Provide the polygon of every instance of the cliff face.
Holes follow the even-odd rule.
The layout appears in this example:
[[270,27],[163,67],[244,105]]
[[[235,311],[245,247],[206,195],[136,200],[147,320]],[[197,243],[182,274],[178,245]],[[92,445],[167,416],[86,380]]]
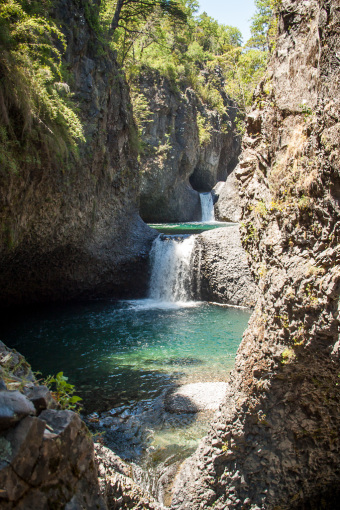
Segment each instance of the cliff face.
[[340,88],[339,58],[340,54],[340,0],[317,0],[305,1],[283,0],[280,7],[278,39],[267,75],[256,91],[255,104],[250,115],[240,163],[237,170],[242,204],[243,244],[249,255],[250,268],[260,287],[260,296],[239,350],[227,397],[209,433],[193,457],[184,464],[175,484],[173,508],[255,509],[334,508],[338,506],[340,473],[339,450],[340,399],[339,326],[340,264],[339,240],[340,210],[339,140]]
[[60,20],[68,44],[65,62],[69,72],[71,87],[84,126],[86,142],[81,148],[78,160],[71,158],[66,166],[52,167],[47,160],[40,168],[26,167],[17,174],[0,174],[1,229],[0,268],[1,304],[61,299],[110,293],[117,295],[139,295],[145,286],[147,252],[154,234],[144,225],[138,215],[139,180],[136,153],[133,144],[134,130],[127,88],[112,54],[103,50],[85,15],[85,2],[61,0],[55,3],[55,17]]
[[[144,125],[142,139],[144,153],[141,158],[141,189],[140,210],[142,218],[149,222],[201,221],[201,209],[198,191],[210,191],[218,181],[225,180],[227,175],[236,165],[240,147],[239,137],[235,134],[236,130],[234,123],[237,110],[234,103],[223,93],[224,102],[228,112],[229,124],[215,109],[209,109],[190,88],[175,89],[172,83],[155,71],[147,71],[139,77],[138,88],[146,98],[152,114]],[[200,143],[198,122],[201,122],[201,130],[205,130],[207,141]],[[223,122],[226,129],[222,129]]]

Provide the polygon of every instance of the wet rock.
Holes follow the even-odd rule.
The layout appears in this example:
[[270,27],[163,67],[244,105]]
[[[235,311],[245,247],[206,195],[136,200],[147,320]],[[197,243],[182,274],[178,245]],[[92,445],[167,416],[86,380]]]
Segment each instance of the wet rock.
[[12,426],[26,416],[31,415],[35,415],[36,411],[34,405],[23,395],[18,391],[10,391],[4,390],[0,392],[0,430],[5,430]]

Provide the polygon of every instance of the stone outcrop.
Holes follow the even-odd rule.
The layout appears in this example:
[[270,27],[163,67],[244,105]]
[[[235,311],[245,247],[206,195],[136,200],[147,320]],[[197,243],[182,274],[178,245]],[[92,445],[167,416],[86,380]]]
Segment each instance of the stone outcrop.
[[185,462],[175,483],[172,509],[191,510],[204,508],[225,509],[333,509],[338,508],[340,479],[340,445],[339,326],[340,263],[339,242],[340,208],[339,142],[340,90],[340,4],[339,0],[313,0],[307,1],[283,0],[280,5],[278,36],[267,74],[256,91],[253,110],[249,116],[240,164],[236,172],[241,193],[243,245],[249,254],[250,268],[259,285],[260,295],[238,353],[227,396],[208,435],[192,458]]
[[147,255],[154,233],[143,223],[138,214],[139,176],[136,149],[133,142],[135,128],[133,123],[127,86],[110,50],[105,53],[87,18],[86,1],[55,1],[55,18],[59,20],[67,40],[65,63],[70,75],[70,83],[83,125],[87,142],[80,148],[79,159],[71,158],[62,166],[56,167],[43,160],[41,167],[25,165],[18,174],[0,175],[0,269],[1,305],[102,295],[137,296],[144,292],[147,279]]
[[[176,90],[170,81],[155,71],[145,70],[139,78],[138,88],[147,101],[152,114],[143,127],[142,140],[144,151],[141,157],[141,187],[140,210],[142,218],[148,222],[201,221],[201,209],[198,191],[210,191],[217,181],[226,179],[227,173],[235,167],[240,148],[240,140],[236,133],[234,122],[237,110],[234,103],[222,92],[229,117],[223,116],[203,103],[193,90],[183,85],[180,91]],[[211,128],[210,142],[200,144],[197,120],[198,114]],[[222,130],[222,125],[226,125],[229,120],[229,131]]]
[[156,501],[147,491],[143,489],[132,479],[133,473],[132,467],[127,463],[124,462],[110,450],[97,442],[95,446],[96,452],[96,456],[98,464],[100,491],[106,503],[108,510],[123,510],[127,509],[144,510],[162,510],[163,506]]
[[257,293],[257,288],[248,266],[247,257],[241,243],[239,228],[238,226],[233,226],[204,232],[196,237],[194,265],[196,274],[199,275],[197,285],[199,292],[198,299],[240,306],[254,307]]
[[213,194],[216,201],[214,209],[215,213],[215,218],[217,221],[232,222],[239,222],[241,217],[241,205],[237,179],[235,171],[232,171],[227,177],[226,182],[219,182],[213,189]]
[[77,413],[71,411],[58,409],[58,405],[46,387],[37,385],[29,366],[21,355],[0,343],[0,356],[1,378],[0,402],[0,507],[5,510],[43,510],[50,508],[71,510],[83,508],[97,510],[106,510],[105,502],[100,495],[92,437]]

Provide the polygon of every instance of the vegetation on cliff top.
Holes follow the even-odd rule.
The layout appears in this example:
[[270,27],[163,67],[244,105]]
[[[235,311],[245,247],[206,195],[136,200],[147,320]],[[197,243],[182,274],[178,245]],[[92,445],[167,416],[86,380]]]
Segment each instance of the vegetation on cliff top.
[[[105,49],[110,47],[116,52],[118,61],[124,69],[130,85],[136,120],[140,127],[149,118],[148,105],[138,86],[138,77],[149,70],[158,72],[167,77],[175,88],[192,88],[205,105],[221,114],[226,114],[225,94],[235,100],[243,113],[251,102],[252,92],[265,69],[270,33],[274,31],[273,15],[274,9],[279,0],[255,0],[258,10],[253,23],[253,36],[246,46],[242,46],[242,34],[237,28],[220,24],[205,13],[197,16],[198,0],[147,0],[140,2],[133,0],[82,0],[87,20]],[[16,171],[25,166],[39,166],[42,162],[65,161],[70,152],[76,152],[78,142],[84,139],[81,122],[78,118],[62,62],[62,54],[66,46],[65,37],[50,13],[57,0],[0,0],[0,167],[5,170]]]
[[[195,0],[178,0],[178,10],[185,14],[181,17],[170,15],[155,2],[155,8],[145,17],[137,17],[131,12],[117,28],[113,34],[112,46],[117,52],[119,62],[124,68],[129,82],[135,90],[138,76],[151,70],[156,70],[171,81],[173,85],[182,88],[189,87],[194,90],[204,103],[221,113],[225,113],[224,92],[236,101],[243,112],[251,104],[252,92],[263,73],[267,57],[267,52],[262,43],[258,45],[253,41],[251,47],[242,45],[242,34],[237,28],[220,24],[205,13],[197,16],[199,3]],[[117,4],[117,0],[106,0],[101,6],[101,19],[106,31],[110,31],[112,15]],[[263,18],[257,24],[264,32]],[[138,89],[134,96],[140,95]]]
[[65,156],[69,150],[75,150],[78,141],[83,139],[82,125],[74,110],[68,85],[64,82],[62,68],[62,52],[66,46],[65,38],[54,21],[46,15],[51,4],[50,0],[33,1],[25,0],[1,0],[0,6],[0,165],[2,169],[15,171],[25,165],[39,165],[43,155],[48,160]]

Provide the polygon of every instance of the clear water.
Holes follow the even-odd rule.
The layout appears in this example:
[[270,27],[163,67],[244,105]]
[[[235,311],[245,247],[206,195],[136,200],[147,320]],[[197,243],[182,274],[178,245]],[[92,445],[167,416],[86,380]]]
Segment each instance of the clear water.
[[235,355],[250,314],[248,310],[226,307],[205,303],[189,302],[181,305],[147,299],[132,301],[99,301],[86,304],[59,306],[37,310],[26,315],[22,312],[2,333],[1,339],[10,347],[22,353],[32,365],[33,370],[40,370],[44,376],[62,371],[77,388],[77,393],[83,397],[86,411],[103,411],[129,402],[155,398],[167,388],[184,382],[226,380],[233,366]]
[[[4,328],[1,337],[6,344],[22,353],[32,365],[33,370],[40,370],[44,376],[62,371],[77,388],[77,393],[83,397],[85,419],[92,432],[102,434],[104,443],[123,458],[139,465],[134,471],[135,480],[166,505],[170,504],[171,480],[182,460],[193,453],[199,441],[207,432],[213,413],[185,414],[168,413],[164,404],[166,393],[180,384],[195,382],[226,381],[233,366],[236,352],[250,315],[248,310],[220,306],[212,303],[187,302],[181,303],[145,299],[133,301],[99,301],[85,304],[58,306],[18,314],[8,329]],[[164,487],[161,482],[165,474],[170,484]]]
[[204,223],[203,222],[183,223],[175,223],[153,224],[149,224],[149,226],[157,230],[158,232],[166,234],[198,234],[208,230],[219,228],[225,228],[230,227],[235,225],[235,223],[220,222],[216,221]]

